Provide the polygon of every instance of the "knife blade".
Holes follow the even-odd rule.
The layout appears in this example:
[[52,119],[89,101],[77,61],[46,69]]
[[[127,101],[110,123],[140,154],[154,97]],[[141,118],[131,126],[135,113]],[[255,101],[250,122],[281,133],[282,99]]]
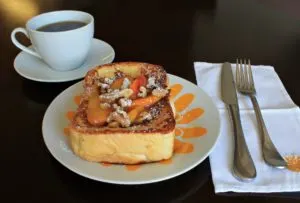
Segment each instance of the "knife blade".
[[222,71],[221,78],[222,76],[221,83],[221,90],[222,98],[225,103],[229,105],[232,104],[238,104],[236,92],[235,84],[231,67],[231,64],[226,62],[227,63],[224,63],[222,67]]
[[241,123],[240,118],[239,109],[236,91],[231,65],[231,64],[227,62],[222,65],[221,78],[221,93],[222,99],[227,106],[232,123],[234,136],[234,151],[233,166],[232,170],[233,174],[238,180],[245,181],[249,181],[253,180],[256,176],[256,171],[255,166],[250,154],[245,140]]

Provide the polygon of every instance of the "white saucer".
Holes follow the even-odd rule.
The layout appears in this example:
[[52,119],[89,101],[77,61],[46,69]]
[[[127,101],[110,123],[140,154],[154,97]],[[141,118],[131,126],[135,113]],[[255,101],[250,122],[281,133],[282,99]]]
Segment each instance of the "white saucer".
[[74,80],[79,79],[84,77],[87,71],[96,66],[112,62],[115,56],[114,49],[107,43],[101,40],[94,38],[92,42],[91,49],[84,64],[79,68],[68,71],[63,72],[59,71],[56,71],[52,69],[46,64],[41,60],[33,56],[28,54],[23,51],[19,53],[15,59],[14,63],[14,67],[17,73],[26,78],[31,80],[43,82],[62,82]]

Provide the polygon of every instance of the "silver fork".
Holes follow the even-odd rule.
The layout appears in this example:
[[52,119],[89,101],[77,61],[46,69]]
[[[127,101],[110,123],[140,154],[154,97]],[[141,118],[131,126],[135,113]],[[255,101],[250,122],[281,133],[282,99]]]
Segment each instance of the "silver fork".
[[246,63],[246,59],[244,59],[244,63],[240,59],[240,64],[238,59],[237,58],[236,67],[236,82],[238,91],[250,97],[253,105],[260,130],[262,141],[262,147],[263,157],[266,163],[270,165],[271,166],[278,168],[286,168],[287,166],[286,162],[279,153],[275,146],[274,145],[269,135],[263,119],[259,105],[255,96],[256,92],[255,86],[254,85],[253,76],[251,68],[250,60],[248,60],[248,64]]

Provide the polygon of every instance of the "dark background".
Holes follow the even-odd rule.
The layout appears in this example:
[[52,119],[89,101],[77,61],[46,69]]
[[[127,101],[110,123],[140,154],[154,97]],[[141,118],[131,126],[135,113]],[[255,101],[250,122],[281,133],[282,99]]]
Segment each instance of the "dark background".
[[[41,123],[45,110],[52,100],[63,90],[77,81],[56,84],[34,82],[23,78],[16,73],[13,68],[13,60],[20,51],[10,42],[10,34],[13,28],[25,25],[25,22],[33,16],[44,12],[65,9],[72,9],[85,11],[91,13],[95,19],[95,37],[106,41],[112,45],[116,52],[115,61],[141,61],[163,65],[168,72],[195,82],[193,67],[193,61],[221,62],[229,61],[234,63],[237,57],[251,59],[252,64],[261,64],[274,66],[289,93],[296,104],[300,104],[299,84],[300,23],[300,2],[296,0],[281,1],[277,0],[221,0],[193,1],[167,0],[163,1],[155,0],[150,1],[124,0],[88,0],[84,1],[74,0],[0,0],[0,29],[1,71],[0,76],[1,104],[1,145],[0,149],[1,167],[0,173],[2,189],[0,199],[10,202],[119,202],[128,200],[132,202],[207,202],[213,200],[223,203],[228,202],[278,202],[295,203],[300,201],[300,194],[295,193],[275,194],[235,194],[231,193],[215,195],[211,178],[208,159],[191,171],[179,177],[159,183],[139,186],[123,186],[107,184],[87,179],[76,174],[63,167],[50,155],[43,142],[41,132]],[[18,37],[24,44],[29,45],[28,40],[22,35]]]

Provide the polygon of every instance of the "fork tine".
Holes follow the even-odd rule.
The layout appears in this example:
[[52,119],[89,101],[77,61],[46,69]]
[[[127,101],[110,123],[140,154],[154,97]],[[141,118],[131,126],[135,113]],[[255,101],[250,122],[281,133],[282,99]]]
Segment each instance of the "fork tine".
[[240,72],[239,68],[238,59],[236,61],[236,84],[239,89],[240,86]]
[[237,59],[237,63],[238,73],[238,80],[239,82],[238,87],[241,88],[242,80],[241,75],[241,71],[240,66],[239,59]]
[[250,88],[249,83],[249,76],[248,78],[249,75],[247,66],[246,59],[244,59],[243,67],[244,71],[245,82],[244,87],[245,89],[249,89]]
[[239,78],[240,82],[239,87],[242,88],[243,84],[243,77],[242,72],[243,74],[242,69],[242,65],[239,61]]
[[240,58],[240,70],[242,82],[241,84],[241,88],[244,89],[245,87],[245,73],[243,65],[244,65],[243,62],[242,58],[241,60]]
[[248,59],[248,64],[249,74],[249,78],[250,82],[249,80],[250,84],[249,83],[251,90],[255,90],[255,88],[254,83],[252,70],[251,65],[250,59]]
[[241,58],[240,60],[240,71],[241,75],[240,73],[241,81],[241,88],[244,88],[245,86],[245,78],[243,66],[243,62]]

